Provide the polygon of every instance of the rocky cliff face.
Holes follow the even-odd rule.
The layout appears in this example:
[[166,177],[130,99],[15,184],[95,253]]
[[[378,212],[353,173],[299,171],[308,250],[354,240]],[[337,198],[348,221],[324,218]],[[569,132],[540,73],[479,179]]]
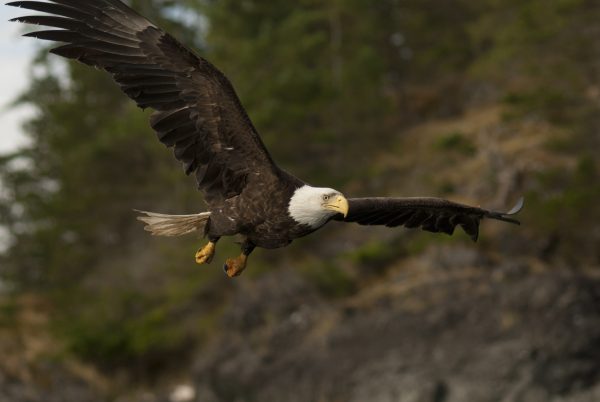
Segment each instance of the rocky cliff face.
[[[600,278],[597,274],[552,269],[539,261],[516,257],[498,264],[473,250],[433,247],[420,257],[405,261],[389,271],[383,281],[367,287],[345,300],[326,300],[294,272],[284,269],[251,282],[242,282],[222,318],[217,336],[195,353],[187,380],[195,389],[189,400],[204,402],[254,401],[443,402],[483,401],[522,402],[552,401],[589,402],[600,400]],[[46,363],[27,376],[12,376],[5,371],[1,377],[0,401],[95,401],[110,400],[90,378],[82,379],[80,372]],[[118,401],[175,401],[175,397],[167,385],[150,391],[126,393]]]
[[[407,261],[392,270],[383,282],[360,292],[348,300],[332,303],[321,299],[290,272],[275,274],[242,288],[225,315],[223,336],[213,340],[206,353],[200,353],[196,361],[195,380],[206,401],[407,401],[439,402],[446,401],[591,401],[600,399],[600,276],[552,269],[536,261],[518,258],[495,265],[486,257],[468,249],[433,248],[421,257]],[[455,253],[463,254],[462,261],[456,262]]]

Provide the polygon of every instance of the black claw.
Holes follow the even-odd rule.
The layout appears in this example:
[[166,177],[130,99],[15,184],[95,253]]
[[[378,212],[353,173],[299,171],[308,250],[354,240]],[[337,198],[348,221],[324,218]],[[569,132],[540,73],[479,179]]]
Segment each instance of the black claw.
[[228,267],[227,263],[224,263],[223,266],[223,270],[227,275],[227,271]]

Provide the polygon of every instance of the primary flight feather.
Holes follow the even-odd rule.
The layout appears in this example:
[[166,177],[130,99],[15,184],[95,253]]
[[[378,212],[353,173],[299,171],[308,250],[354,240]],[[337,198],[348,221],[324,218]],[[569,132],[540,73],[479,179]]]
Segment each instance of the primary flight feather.
[[198,214],[177,216],[146,212],[139,219],[146,223],[146,229],[156,235],[175,236],[201,231],[210,241],[196,253],[196,263],[211,263],[217,242],[222,236],[243,235],[241,256],[226,260],[224,270],[231,277],[239,275],[245,269],[248,257],[255,247],[276,248],[288,245],[295,239],[310,234],[332,220],[355,222],[362,225],[402,226],[452,234],[458,225],[473,239],[477,241],[480,219],[489,218],[519,224],[509,216],[516,214],[523,206],[522,198],[509,213],[495,212],[435,198],[347,198],[337,190],[313,187],[279,168],[273,161],[228,79],[214,66],[119,0],[54,0],[50,2],[32,1],[16,1],[7,4],[49,14],[19,17],[11,20],[55,28],[29,33],[24,36],[65,43],[50,52],[105,70],[111,75],[123,91],[140,107],[154,109],[150,123],[163,144],[174,149],[174,155],[183,164],[186,174],[194,174],[209,210]]

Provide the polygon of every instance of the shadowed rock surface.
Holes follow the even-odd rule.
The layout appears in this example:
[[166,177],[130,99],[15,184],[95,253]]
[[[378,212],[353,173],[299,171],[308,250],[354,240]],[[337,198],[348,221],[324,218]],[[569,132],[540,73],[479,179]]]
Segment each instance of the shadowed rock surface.
[[538,262],[517,261],[504,263],[494,269],[480,256],[471,252],[472,265],[467,268],[452,262],[450,250],[437,250],[432,257],[440,268],[424,268],[432,261],[412,260],[390,273],[386,284],[358,294],[350,300],[332,304],[319,298],[289,271],[271,275],[251,285],[242,284],[222,323],[225,333],[210,345],[208,355],[201,354],[196,363],[196,378],[203,392],[209,390],[215,402],[236,401],[407,401],[439,402],[446,401],[595,401],[600,394],[600,278],[566,271],[548,271]]
[[[199,402],[284,401],[462,402],[467,401],[500,402],[540,402],[545,401],[592,402],[600,399],[600,279],[597,274],[549,267],[539,260],[526,258],[501,261],[464,246],[433,246],[419,256],[406,259],[389,269],[381,279],[343,299],[326,299],[303,277],[288,269],[266,274],[254,280],[239,281],[210,339],[192,355],[188,379]],[[111,401],[186,402],[173,399],[173,381],[145,385],[137,391],[121,384],[116,396],[101,380],[102,376],[82,370],[84,366],[63,365],[39,358],[28,363],[13,359],[0,364],[0,401],[20,402],[73,401]],[[15,351],[5,350],[5,355],[14,356]]]

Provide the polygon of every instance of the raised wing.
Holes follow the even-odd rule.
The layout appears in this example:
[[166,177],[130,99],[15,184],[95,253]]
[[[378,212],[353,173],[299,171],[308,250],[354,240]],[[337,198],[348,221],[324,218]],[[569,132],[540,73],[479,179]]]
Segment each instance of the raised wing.
[[16,1],[7,4],[53,15],[19,17],[11,21],[48,26],[59,29],[33,32],[24,35],[41,39],[67,43],[50,51],[51,52],[104,70],[111,74],[122,90],[142,108],[151,108],[156,111],[151,118],[151,125],[162,143],[174,149],[175,157],[183,163],[186,174],[195,173],[199,187],[204,192],[208,202],[219,201],[235,196],[242,191],[250,175],[260,173],[263,180],[270,174],[276,175],[277,169],[228,80],[218,69],[118,0],[54,0],[48,3],[37,1]]
[[480,221],[484,218],[489,218],[520,225],[519,221],[509,217],[516,214],[522,209],[524,202],[523,198],[507,213],[496,212],[469,206],[437,198],[358,198],[349,200],[349,211],[346,219],[339,216],[335,219],[347,222],[355,222],[362,225],[384,225],[388,227],[403,226],[409,228],[416,228],[420,227],[424,230],[432,232],[442,232],[450,235],[454,233],[456,226],[460,226],[475,242],[478,238]]

